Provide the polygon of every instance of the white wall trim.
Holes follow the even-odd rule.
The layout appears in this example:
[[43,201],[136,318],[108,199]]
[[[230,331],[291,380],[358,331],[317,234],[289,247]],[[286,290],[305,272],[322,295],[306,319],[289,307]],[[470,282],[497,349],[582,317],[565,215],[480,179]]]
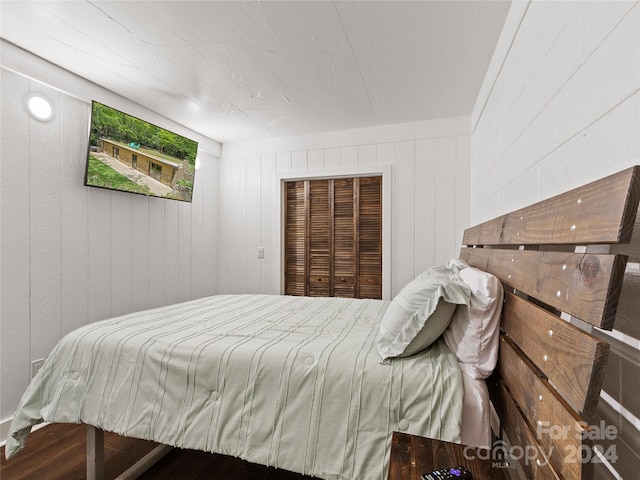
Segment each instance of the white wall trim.
[[4,446],[6,444],[6,440],[9,433],[10,423],[11,425],[12,418],[10,418],[0,421],[0,447]]
[[471,133],[470,116],[459,116],[389,125],[377,126],[304,135],[240,142],[230,142],[222,145],[222,157],[229,157],[256,154],[276,153],[286,151],[311,150],[319,148],[340,147],[374,144],[432,138],[437,138],[466,135]]
[[285,182],[297,180],[365,176],[382,176],[382,282],[382,299],[391,300],[391,269],[392,247],[391,222],[392,208],[391,201],[392,165],[376,165],[324,170],[313,170],[275,173],[274,204],[274,220],[276,227],[274,231],[274,239],[275,251],[279,252],[278,259],[279,264],[275,270],[276,274],[275,283],[280,286],[280,292],[284,293],[284,260],[285,256],[284,247],[284,214],[283,209],[285,192],[283,187]]

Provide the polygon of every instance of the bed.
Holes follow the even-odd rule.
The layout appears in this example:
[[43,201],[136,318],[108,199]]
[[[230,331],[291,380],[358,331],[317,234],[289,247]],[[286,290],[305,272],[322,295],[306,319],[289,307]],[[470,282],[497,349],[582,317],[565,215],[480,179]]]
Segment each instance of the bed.
[[[442,338],[434,338],[429,347],[407,357],[381,356],[379,347],[380,327],[394,302],[366,299],[320,298],[267,295],[218,295],[92,323],[67,335],[55,347],[25,393],[14,418],[5,451],[8,458],[24,447],[32,426],[41,422],[82,423],[92,426],[91,435],[105,430],[170,446],[215,452],[325,479],[386,479],[392,431],[402,431],[460,442],[463,416],[469,419],[471,436],[478,438],[477,425],[488,427],[487,415],[479,407],[488,403],[485,381],[464,379],[457,360]],[[467,306],[471,292],[449,291],[448,299]],[[445,303],[437,301],[447,295],[446,288],[430,300],[430,313]],[[89,474],[100,478],[100,468],[89,451]],[[487,442],[488,428],[478,441]]]
[[[491,448],[489,455],[516,477],[531,479],[592,479],[595,456],[588,421],[598,404],[609,344],[590,334],[590,328],[612,329],[628,257],[607,251],[609,245],[631,241],[640,198],[640,167],[634,167],[465,230],[460,258],[421,273],[390,301],[256,295],[216,296],[90,324],[65,337],[51,354],[25,394],[11,426],[5,454],[9,457],[23,447],[32,425],[43,421],[83,423],[89,425],[88,478],[100,478],[100,431],[107,430],[178,447],[212,451],[327,479],[386,479],[390,449],[404,447],[391,444],[394,431]],[[494,411],[491,424],[500,444],[492,443],[488,410]]]

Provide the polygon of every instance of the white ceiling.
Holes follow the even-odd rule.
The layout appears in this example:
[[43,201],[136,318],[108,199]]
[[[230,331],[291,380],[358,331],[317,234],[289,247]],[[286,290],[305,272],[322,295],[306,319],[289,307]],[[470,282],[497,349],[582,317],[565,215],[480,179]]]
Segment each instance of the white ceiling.
[[226,142],[391,124],[470,114],[511,2],[507,0],[385,1],[101,1],[10,1],[0,1],[1,36],[8,41],[215,140]]

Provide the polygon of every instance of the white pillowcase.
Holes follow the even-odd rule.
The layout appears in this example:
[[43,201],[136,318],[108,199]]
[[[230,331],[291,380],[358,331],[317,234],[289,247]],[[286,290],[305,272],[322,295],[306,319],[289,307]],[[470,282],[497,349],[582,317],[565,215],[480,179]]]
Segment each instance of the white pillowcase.
[[470,307],[458,307],[450,324],[442,335],[447,345],[457,357],[461,370],[472,378],[481,379],[487,378],[493,371],[497,362],[499,345],[499,326],[503,301],[503,288],[501,282],[493,275],[459,261],[451,261],[449,265],[454,269],[460,268],[459,275],[471,289]]
[[377,344],[381,363],[388,363],[389,358],[412,355],[426,349],[439,337],[449,324],[454,313],[456,305],[469,305],[470,289],[455,269],[439,266],[425,271],[404,287],[389,305],[381,321]]

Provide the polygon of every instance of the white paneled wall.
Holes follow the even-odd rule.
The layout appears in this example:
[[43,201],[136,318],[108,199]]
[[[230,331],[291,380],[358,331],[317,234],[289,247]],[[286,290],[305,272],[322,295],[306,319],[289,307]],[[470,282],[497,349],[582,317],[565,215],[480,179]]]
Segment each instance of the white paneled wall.
[[640,155],[640,8],[637,1],[553,1],[536,0],[514,2],[472,117],[472,199],[471,222],[476,223],[638,163]]
[[[390,270],[388,291],[392,297],[418,273],[431,266],[457,256],[463,230],[469,223],[469,151],[468,118],[457,118],[400,126],[340,132],[266,142],[224,145],[219,171],[218,240],[220,247],[218,282],[220,292],[245,292],[280,293],[280,230],[280,213],[281,178],[349,174],[354,172],[379,171],[381,166],[387,166],[389,174],[382,182],[390,182],[390,198],[386,199],[390,210],[390,258],[384,259]],[[265,259],[257,258],[257,247],[265,247]]]
[[[108,317],[212,294],[216,292],[216,264],[215,206],[217,202],[216,156],[206,150],[220,152],[218,145],[135,105],[27,54],[3,45],[3,66],[0,70],[1,91],[0,224],[0,424],[11,417],[30,379],[30,361],[46,357],[60,337],[78,326]],[[201,168],[197,171],[193,202],[186,203],[85,187],[83,183],[88,143],[90,104],[92,97],[200,141]],[[56,116],[49,122],[39,122],[27,114],[23,102],[28,92],[41,92],[52,102]],[[66,80],[67,86],[80,86],[70,91],[45,85],[33,78],[51,79]],[[9,68],[4,62],[9,58],[28,64],[28,74],[17,72],[16,61]]]

